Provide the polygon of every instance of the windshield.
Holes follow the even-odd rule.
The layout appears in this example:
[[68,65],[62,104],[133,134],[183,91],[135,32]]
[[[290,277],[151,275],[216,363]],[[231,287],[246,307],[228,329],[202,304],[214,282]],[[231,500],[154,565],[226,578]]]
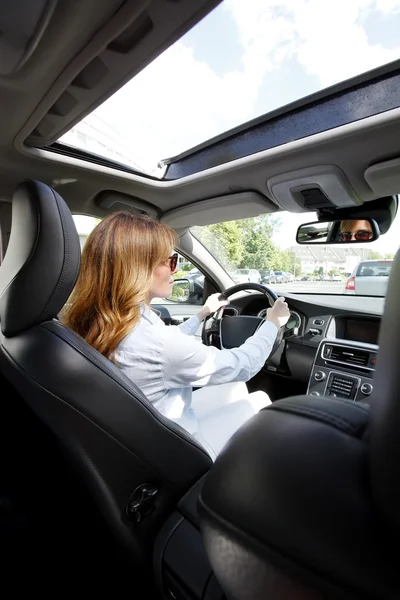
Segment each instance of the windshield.
[[[100,106],[60,138],[60,142],[116,161],[148,174],[162,177],[165,170],[156,168],[160,159],[176,155],[232,128],[335,84],[397,59],[400,54],[400,0],[352,0],[337,2],[317,0],[225,0],[191,30]],[[349,108],[349,115],[357,119],[357,111]]]
[[[399,246],[400,220],[399,211],[389,231],[374,242],[362,244],[318,245],[295,245],[297,227],[303,223],[318,219],[315,213],[294,214],[290,213],[268,214],[257,217],[192,228],[191,232],[209,251],[229,274],[234,282],[240,282],[242,275],[248,275],[246,281],[262,282],[276,291],[321,294],[342,294],[383,297],[386,293],[387,284],[393,258]],[[263,279],[265,272],[272,276]]]

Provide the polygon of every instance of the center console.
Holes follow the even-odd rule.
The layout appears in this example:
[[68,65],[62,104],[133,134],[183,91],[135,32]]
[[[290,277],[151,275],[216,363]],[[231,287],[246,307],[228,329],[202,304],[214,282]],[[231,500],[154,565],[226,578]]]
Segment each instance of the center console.
[[373,380],[378,349],[377,345],[364,343],[341,339],[324,338],[320,343],[312,369],[308,387],[307,393],[316,396],[327,396],[343,398],[354,401],[368,401],[373,389]]

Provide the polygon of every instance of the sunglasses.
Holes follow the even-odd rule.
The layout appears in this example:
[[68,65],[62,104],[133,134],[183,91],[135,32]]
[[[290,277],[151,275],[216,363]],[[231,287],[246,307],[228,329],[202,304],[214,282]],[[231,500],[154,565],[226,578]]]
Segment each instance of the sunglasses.
[[177,267],[178,257],[178,253],[173,253],[167,260],[169,261],[170,265],[171,272],[175,271],[176,267]]
[[[364,230],[360,230],[356,232],[355,231],[354,236],[355,240],[360,241],[365,241],[370,239],[374,236],[373,235],[371,231]],[[349,241],[352,239],[353,233],[351,232],[340,232],[339,235],[339,240],[342,241]]]

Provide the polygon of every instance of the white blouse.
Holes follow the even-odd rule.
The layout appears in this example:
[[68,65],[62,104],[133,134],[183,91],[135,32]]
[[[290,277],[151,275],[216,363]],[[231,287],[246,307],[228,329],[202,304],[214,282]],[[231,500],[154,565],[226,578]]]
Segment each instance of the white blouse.
[[156,313],[147,307],[142,307],[141,318],[138,324],[124,339],[118,346],[115,355],[117,365],[143,392],[154,406],[166,417],[178,423],[192,434],[197,432],[197,420],[191,405],[193,387],[201,387],[233,382],[246,382],[261,370],[270,353],[277,335],[277,327],[267,320],[240,348],[220,350],[214,347],[204,345],[193,336],[200,326],[200,319],[195,315],[179,326],[166,326]]

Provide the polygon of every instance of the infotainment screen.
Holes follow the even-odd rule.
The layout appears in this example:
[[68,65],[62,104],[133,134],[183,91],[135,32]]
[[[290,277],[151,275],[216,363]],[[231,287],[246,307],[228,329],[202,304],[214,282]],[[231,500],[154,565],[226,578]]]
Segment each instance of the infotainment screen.
[[372,344],[377,344],[378,340],[380,324],[380,320],[367,320],[347,319],[345,323],[345,339]]

